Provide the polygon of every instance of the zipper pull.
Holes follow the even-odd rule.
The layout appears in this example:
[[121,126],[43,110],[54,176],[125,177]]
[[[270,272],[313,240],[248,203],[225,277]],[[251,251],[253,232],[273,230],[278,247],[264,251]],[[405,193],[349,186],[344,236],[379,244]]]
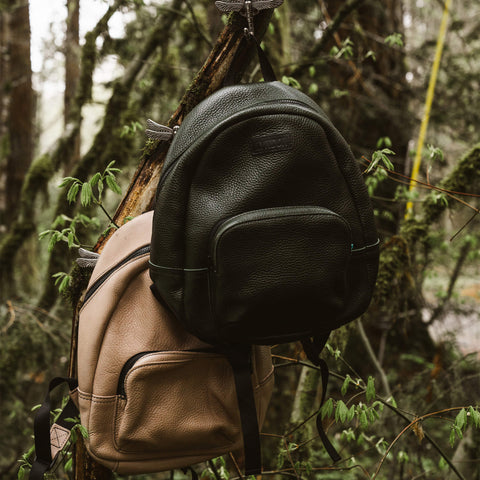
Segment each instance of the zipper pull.
[[100,255],[96,252],[92,252],[82,248],[79,248],[78,252],[79,258],[76,259],[76,263],[82,268],[94,268],[97,262]]
[[147,137],[152,140],[171,141],[179,127],[175,126],[173,129],[167,126],[162,125],[157,123],[150,119],[148,119],[146,123],[146,128],[145,132]]

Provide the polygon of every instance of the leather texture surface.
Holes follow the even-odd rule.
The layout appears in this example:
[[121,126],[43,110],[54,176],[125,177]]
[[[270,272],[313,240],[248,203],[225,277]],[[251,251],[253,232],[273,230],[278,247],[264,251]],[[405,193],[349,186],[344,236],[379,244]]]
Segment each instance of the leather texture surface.
[[[151,294],[148,267],[149,254],[142,249],[151,235],[152,211],[134,219],[119,229],[108,242],[93,273],[80,314],[78,345],[78,389],[74,395],[79,407],[81,422],[88,429],[87,449],[95,459],[120,474],[154,472],[183,467],[233,451],[243,450],[242,435],[233,374],[229,363],[223,355],[212,351],[212,347],[187,332]],[[262,424],[273,387],[273,370],[269,347],[254,347],[252,379],[259,423]],[[141,255],[131,255],[139,250]]]
[[[225,87],[207,98],[186,117],[171,145],[158,186],[153,224],[150,273],[158,295],[190,332],[209,342],[234,342],[271,344],[329,331],[350,321],[363,313],[370,301],[378,267],[378,239],[372,209],[362,176],[348,145],[320,108],[306,95],[280,82],[264,83]],[[270,227],[266,225],[261,231],[231,242],[228,276],[219,279],[212,264],[212,239],[219,224],[242,214],[250,215],[263,210],[317,207],[327,209],[348,226],[349,238],[342,236],[342,245],[336,244],[340,237],[336,235],[330,251],[329,226],[320,234],[321,228],[314,227],[310,218],[283,227],[275,220],[275,234],[270,234],[272,256],[264,254],[269,248],[265,242],[258,244],[255,237],[260,235],[265,238]],[[284,266],[280,269],[273,266],[273,258]],[[220,290],[232,293],[222,300]],[[322,254],[326,264],[320,266]]]

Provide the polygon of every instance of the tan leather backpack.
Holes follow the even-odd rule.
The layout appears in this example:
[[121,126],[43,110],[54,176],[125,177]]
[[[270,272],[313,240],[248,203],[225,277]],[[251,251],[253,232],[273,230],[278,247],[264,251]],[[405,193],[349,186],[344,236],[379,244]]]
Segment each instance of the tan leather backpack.
[[50,400],[48,394],[35,419],[36,457],[30,476],[31,480],[39,480],[68,440],[72,423],[65,419],[74,416],[78,406],[81,423],[89,433],[85,441],[89,454],[100,463],[121,474],[155,472],[185,467],[231,452],[243,452],[244,440],[242,433],[243,421],[237,397],[239,386],[248,378],[258,425],[262,425],[273,386],[273,370],[269,347],[255,346],[252,350],[252,364],[239,362],[240,366],[232,368],[229,352],[216,349],[188,333],[154,297],[150,289],[151,282],[148,269],[152,220],[152,211],[134,219],[123,226],[111,237],[97,261],[88,286],[80,313],[78,340],[78,387],[74,379],[54,379],[49,388],[67,380],[71,389],[71,400],[50,429]]

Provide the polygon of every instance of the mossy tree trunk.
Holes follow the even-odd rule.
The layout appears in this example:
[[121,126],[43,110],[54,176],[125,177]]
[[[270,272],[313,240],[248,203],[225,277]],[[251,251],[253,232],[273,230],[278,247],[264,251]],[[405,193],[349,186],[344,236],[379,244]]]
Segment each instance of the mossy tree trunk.
[[[64,45],[65,61],[65,79],[64,102],[64,126],[66,129],[72,117],[72,112],[75,99],[75,95],[80,77],[80,48],[79,27],[80,5],[80,0],[67,0],[66,40]],[[72,155],[64,169],[67,174],[77,162],[80,156],[80,146],[81,138],[80,131],[74,140],[75,144],[73,148]]]
[[9,20],[9,32],[7,44],[8,60],[8,84],[9,95],[7,120],[9,144],[7,157],[6,182],[6,196],[5,217],[8,225],[17,215],[21,191],[25,175],[32,161],[33,153],[33,101],[32,78],[30,55],[30,31],[29,8],[28,2],[18,2],[13,0],[9,2],[10,6],[8,14]]

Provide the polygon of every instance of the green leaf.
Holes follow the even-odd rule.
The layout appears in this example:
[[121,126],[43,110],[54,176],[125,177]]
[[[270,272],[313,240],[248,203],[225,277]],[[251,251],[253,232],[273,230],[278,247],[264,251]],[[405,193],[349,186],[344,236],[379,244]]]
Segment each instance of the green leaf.
[[448,464],[444,457],[441,457],[438,463],[438,466],[440,470],[446,470],[444,469],[448,468]]
[[457,415],[454,424],[458,429],[462,430],[466,427],[467,423],[467,413],[466,411],[463,407]]
[[326,417],[331,417],[333,413],[334,406],[333,405],[333,400],[332,398],[328,398],[328,399],[323,405],[321,409],[321,418],[323,419]]
[[352,380],[350,376],[350,375],[347,374],[341,388],[341,393],[344,397],[346,395],[348,388],[349,385]]
[[56,232],[51,236],[48,247],[48,252],[52,252],[57,242],[60,241],[58,236],[57,234],[61,232]]
[[114,160],[110,162],[105,169],[105,173],[109,171],[111,167],[115,164],[115,160]]
[[46,230],[44,231],[39,233],[39,237],[38,235],[39,240],[41,240],[48,236],[52,234],[53,230]]
[[329,55],[333,57],[337,56],[337,54],[338,54],[340,50],[337,46],[333,46],[330,51],[329,54]]
[[385,44],[392,47],[394,46],[403,47],[404,45],[402,34],[398,33],[393,33],[385,38],[384,41]]
[[314,77],[316,73],[316,69],[314,65],[311,65],[309,68],[309,75],[312,79]]
[[61,182],[58,186],[58,188],[62,188],[73,182],[79,182],[79,180],[73,177],[64,177]]
[[110,162],[106,168],[104,172],[105,175],[121,172],[121,169],[112,166],[115,164],[115,160],[111,162]]
[[202,472],[200,478],[203,479],[209,478],[213,478],[213,473],[211,469],[209,468],[205,468]]
[[58,289],[59,289],[60,294],[61,293],[65,292],[70,285],[71,276],[66,276],[62,281]]
[[340,399],[337,403],[335,414],[335,418],[336,422],[339,422],[344,423],[346,420],[349,412],[348,408],[345,403],[341,400]]
[[93,199],[93,192],[90,183],[86,182],[82,184],[81,195],[81,205],[84,206],[89,206],[91,203]]
[[310,95],[314,95],[318,92],[319,88],[317,83],[311,83],[309,87],[308,92]]
[[376,420],[380,418],[380,416],[378,412],[375,408],[370,408],[369,411],[370,420],[372,423]]
[[121,194],[121,189],[117,183],[113,175],[109,175],[104,178],[109,189],[113,191],[113,192],[117,194]]
[[455,443],[456,437],[454,428],[452,428],[450,432],[449,441],[451,447],[453,448]]
[[25,467],[22,464],[19,469],[17,473],[17,479],[20,480],[24,480],[26,473]]
[[70,231],[67,237],[68,239],[68,248],[72,248],[73,244],[74,246],[75,239],[75,235],[73,231]]
[[368,377],[368,378],[366,390],[366,400],[368,401],[372,401],[375,397],[376,395],[374,383],[375,379],[371,376]]
[[70,458],[65,462],[64,469],[66,472],[70,472],[72,470],[73,462],[73,458]]
[[57,216],[52,224],[52,228],[56,228],[59,226],[64,226],[68,223],[73,221],[73,219],[64,214],[62,214]]
[[98,171],[90,180],[89,182],[92,188],[96,186],[99,181],[101,180],[102,176]]
[[348,442],[353,441],[357,440],[356,439],[355,433],[352,428],[347,429],[349,430],[343,430],[341,436],[342,439],[346,439]]
[[392,143],[390,138],[387,136],[383,137],[380,137],[377,141],[376,147],[379,149],[383,147],[387,147],[388,148],[392,147]]
[[444,153],[442,149],[438,147],[434,147],[434,146],[429,144],[428,146],[427,144],[427,148],[429,152],[429,157],[431,161],[438,161],[442,163],[444,162]]
[[376,53],[374,51],[370,50],[369,50],[365,56],[365,60],[369,58],[372,58],[373,61],[376,62]]
[[334,88],[336,89],[333,89],[332,94],[331,93],[332,98],[337,98],[335,99],[341,98],[345,96],[348,96],[349,94],[348,90],[344,90],[338,89]]
[[359,417],[360,426],[364,429],[366,429],[367,428],[369,423],[367,418],[366,411],[364,410],[362,410]]
[[78,182],[72,184],[68,192],[67,193],[67,201],[70,203],[72,203],[76,201],[77,195],[79,191],[80,187],[80,183],[76,183]]
[[470,406],[469,409],[469,416],[470,420],[476,428],[479,428],[480,426],[480,412],[472,406]]
[[295,78],[288,76],[283,76],[282,78],[282,82],[285,84],[297,89],[301,90],[302,87],[301,86],[299,82]]
[[349,410],[347,416],[347,421],[349,421],[349,422],[353,420],[355,416],[356,410],[354,405],[352,405]]
[[103,192],[104,188],[103,178],[98,182],[97,186],[98,192],[98,197],[100,201],[101,197],[101,196]]
[[397,458],[400,463],[408,463],[409,461],[410,460],[408,455],[407,452],[403,451],[399,451],[401,452],[398,452]]

